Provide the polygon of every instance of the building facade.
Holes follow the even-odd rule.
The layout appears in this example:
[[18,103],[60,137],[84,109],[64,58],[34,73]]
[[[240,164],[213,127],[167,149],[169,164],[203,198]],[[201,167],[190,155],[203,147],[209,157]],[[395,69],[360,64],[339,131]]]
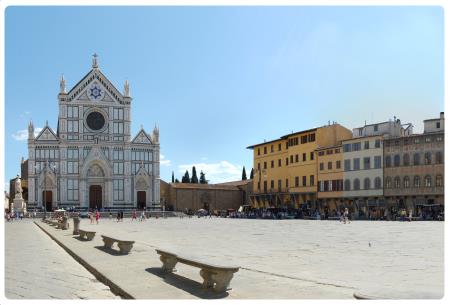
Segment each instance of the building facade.
[[131,100],[128,81],[125,82],[123,92],[119,92],[100,70],[98,64],[98,59],[95,54],[92,61],[92,69],[67,93],[64,77],[61,78],[58,99],[59,111],[56,131],[47,124],[35,138],[33,122],[28,125],[28,208],[40,207],[50,210],[63,207],[78,207],[94,209],[128,209],[137,208],[160,209],[159,150],[159,129],[155,127],[152,134],[147,133],[142,127],[135,136],[131,139]]
[[293,133],[283,136],[279,139],[250,146],[248,148],[254,150],[254,171],[252,203],[254,207],[260,208],[277,207],[297,208],[306,206],[309,208],[317,203],[317,163],[316,150],[321,147],[331,146],[335,145],[344,139],[351,138],[351,131],[336,123],[333,124],[299,132]]
[[387,200],[389,208],[395,210],[400,209],[404,209],[416,216],[426,213],[437,213],[443,211],[444,205],[444,113],[441,113],[439,118],[424,121],[424,133],[412,135],[405,137],[398,137],[385,140],[384,151],[385,164],[384,173],[384,194]]
[[317,160],[318,166],[317,170],[318,176],[318,181],[317,196],[320,203],[320,207],[325,210],[325,209],[331,212],[340,210],[343,206],[343,190],[344,178],[343,159],[342,144],[334,146],[325,147],[317,149]]

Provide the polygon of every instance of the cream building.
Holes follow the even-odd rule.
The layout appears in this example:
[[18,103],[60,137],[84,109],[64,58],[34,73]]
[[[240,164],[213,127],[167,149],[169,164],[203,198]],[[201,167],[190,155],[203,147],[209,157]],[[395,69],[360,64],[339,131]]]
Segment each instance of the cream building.
[[63,207],[126,209],[140,208],[160,209],[159,131],[156,126],[151,135],[141,128],[135,136],[131,138],[131,100],[128,81],[125,82],[123,92],[119,91],[99,69],[97,55],[94,55],[91,70],[67,93],[64,77],[60,82],[60,91],[58,95],[59,112],[56,130],[52,129],[47,123],[41,132],[35,138],[33,122],[28,125],[28,208],[41,207],[50,210]]

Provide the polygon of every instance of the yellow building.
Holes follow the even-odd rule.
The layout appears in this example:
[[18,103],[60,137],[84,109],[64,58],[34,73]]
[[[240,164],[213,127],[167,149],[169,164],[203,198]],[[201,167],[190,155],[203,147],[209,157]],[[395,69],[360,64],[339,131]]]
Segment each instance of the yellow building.
[[321,210],[327,209],[330,214],[334,211],[338,211],[343,204],[343,189],[344,173],[342,144],[333,146],[320,148],[317,149],[317,162],[318,190],[317,197]]
[[256,144],[246,148],[254,150],[254,173],[252,203],[255,208],[264,207],[279,207],[298,208],[303,204],[308,204],[315,203],[317,199],[317,148],[332,146],[339,143],[344,139],[348,139],[352,137],[351,131],[336,123],[334,124],[289,134],[272,141]]

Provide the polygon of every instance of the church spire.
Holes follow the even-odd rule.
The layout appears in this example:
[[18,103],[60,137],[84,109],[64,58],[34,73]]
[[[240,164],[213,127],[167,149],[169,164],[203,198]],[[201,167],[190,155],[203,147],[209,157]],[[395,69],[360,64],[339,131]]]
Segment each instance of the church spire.
[[28,138],[30,139],[34,139],[34,126],[32,121],[31,118],[28,126]]
[[60,84],[60,93],[66,93],[66,85],[64,77],[64,74],[61,75]]
[[99,56],[95,53],[91,56],[93,56],[92,61],[92,68],[97,69],[98,69],[98,62],[97,57]]
[[128,80],[126,80],[124,86],[124,97],[129,97],[130,95],[129,88],[129,84]]

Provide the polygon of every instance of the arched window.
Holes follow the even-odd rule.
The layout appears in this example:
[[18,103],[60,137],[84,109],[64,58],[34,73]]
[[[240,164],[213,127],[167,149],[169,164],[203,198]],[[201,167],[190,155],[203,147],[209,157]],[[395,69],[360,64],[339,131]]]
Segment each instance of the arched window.
[[396,167],[400,166],[400,157],[399,155],[395,155],[394,158],[394,166]]
[[432,181],[431,176],[426,176],[424,181],[425,183],[425,187],[431,187],[432,185]]
[[413,161],[414,165],[420,165],[420,155],[419,153],[415,153],[413,157]]
[[365,178],[364,181],[364,188],[365,190],[369,190],[371,187],[370,179],[369,178]]
[[391,188],[392,186],[392,181],[390,177],[387,177],[385,182],[386,186],[386,188]]
[[404,180],[403,186],[404,184],[404,188],[409,188],[410,186],[410,180],[408,176],[405,176],[403,182]]
[[436,151],[435,158],[435,163],[437,164],[441,164],[442,162],[442,154],[439,150],[437,153]]
[[409,154],[404,154],[403,157],[403,164],[404,166],[408,166],[410,165],[410,161]]
[[424,156],[424,164],[428,165],[431,164],[431,154],[430,152],[426,152]]
[[375,181],[375,189],[380,189],[381,187],[381,179],[380,177],[376,177],[374,183]]
[[395,177],[394,182],[394,188],[398,188],[396,189],[400,188],[400,177],[396,176],[398,177]]
[[349,191],[351,187],[351,183],[349,179],[346,179],[344,182],[344,189],[347,191]]
[[385,167],[391,167],[391,158],[390,156],[386,156],[385,163]]
[[442,187],[443,185],[443,180],[441,175],[437,175],[436,178],[436,187]]
[[360,190],[360,180],[356,178],[353,183],[353,189],[356,190]]
[[420,188],[420,178],[419,176],[415,176],[414,179],[414,187],[418,188],[419,186]]

